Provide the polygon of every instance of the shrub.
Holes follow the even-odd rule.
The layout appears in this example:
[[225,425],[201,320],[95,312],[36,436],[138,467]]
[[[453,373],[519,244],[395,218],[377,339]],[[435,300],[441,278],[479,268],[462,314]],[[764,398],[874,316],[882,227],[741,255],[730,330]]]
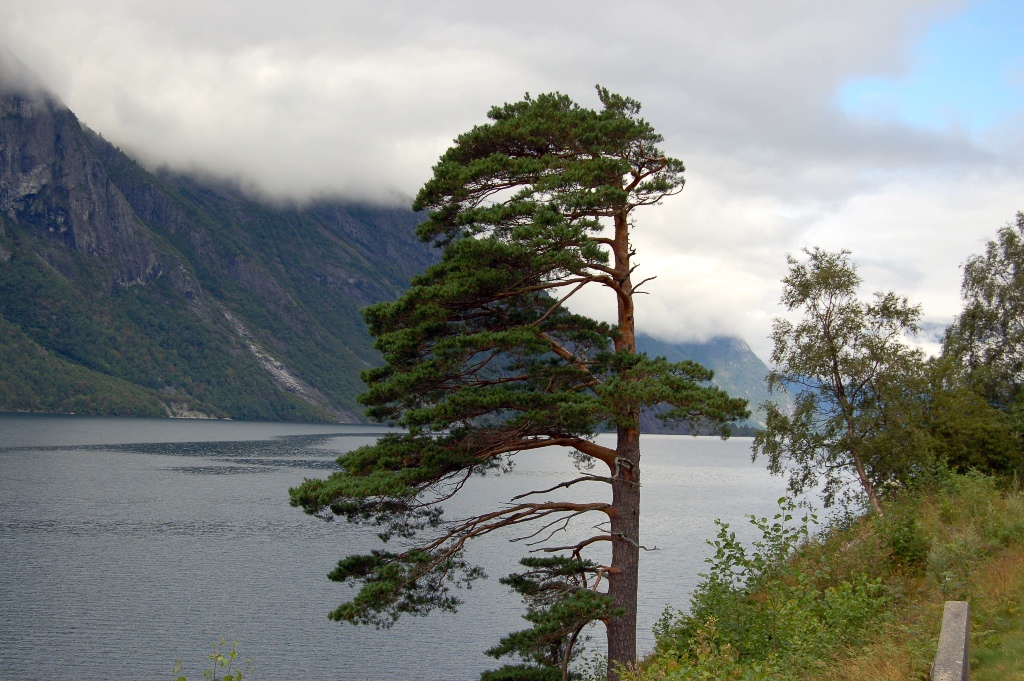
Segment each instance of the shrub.
[[893,566],[915,573],[919,573],[927,562],[930,546],[917,519],[916,508],[912,505],[900,506],[895,504],[888,514],[877,523],[881,541],[887,551]]
[[828,656],[836,647],[855,644],[868,625],[884,617],[891,599],[878,578],[834,574],[833,567],[820,552],[813,561],[801,556],[814,544],[809,530],[816,517],[809,512],[794,524],[795,504],[785,497],[779,501],[780,511],[773,519],[749,517],[761,535],[748,550],[720,520],[717,540],[709,543],[717,550],[691,599],[690,614],[668,609],[655,628],[660,674],[642,678],[689,679],[718,678],[729,679],[786,678]]

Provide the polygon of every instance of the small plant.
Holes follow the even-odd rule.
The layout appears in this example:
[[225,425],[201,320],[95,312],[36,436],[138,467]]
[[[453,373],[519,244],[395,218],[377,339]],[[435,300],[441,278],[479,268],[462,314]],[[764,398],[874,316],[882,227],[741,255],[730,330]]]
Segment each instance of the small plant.
[[949,600],[969,599],[973,590],[973,572],[975,564],[989,553],[985,544],[973,528],[968,527],[953,534],[949,541],[934,546],[928,557],[928,573],[937,585],[943,597]]
[[913,573],[920,572],[927,562],[930,546],[918,522],[914,507],[897,507],[878,522],[878,526],[883,544],[888,551],[892,564],[897,567]]
[[[203,679],[210,681],[243,681],[245,677],[252,673],[253,669],[251,659],[244,661],[244,670],[236,666],[239,662],[237,650],[238,641],[232,642],[230,650],[225,650],[227,644],[223,636],[218,643],[213,644],[211,654],[206,656],[212,663],[212,669],[203,670]],[[178,660],[174,668],[174,681],[189,681],[184,672],[183,660]]]

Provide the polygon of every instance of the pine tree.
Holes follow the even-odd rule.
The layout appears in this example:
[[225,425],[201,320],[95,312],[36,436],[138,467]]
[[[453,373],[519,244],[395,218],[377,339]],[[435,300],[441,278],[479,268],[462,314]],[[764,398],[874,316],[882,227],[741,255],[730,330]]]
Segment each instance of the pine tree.
[[[468,583],[483,573],[464,558],[467,541],[510,526],[544,539],[582,515],[601,517],[599,533],[567,546],[543,546],[546,552],[566,555],[568,561],[535,564],[518,585],[530,592],[533,624],[570,637],[582,621],[606,623],[611,679],[616,665],[635,661],[640,517],[640,410],[662,404],[661,418],[728,433],[728,422],[747,417],[746,403],[709,384],[713,373],[694,362],[674,363],[636,353],[634,321],[634,253],[630,240],[635,210],[678,193],[683,187],[683,164],[658,150],[662,137],[639,115],[640,103],[598,88],[601,110],[584,108],[557,92],[491,108],[489,122],[462,134],[441,158],[412,205],[429,216],[418,228],[419,237],[443,249],[441,261],[416,278],[401,299],[368,307],[363,314],[386,364],[363,373],[368,389],[360,398],[371,418],[406,428],[338,458],[341,471],[291,490],[292,502],[312,514],[378,524],[382,539],[402,542],[402,549],[342,559],[329,577],[362,585],[354,598],[331,613],[332,619],[387,626],[404,613],[423,614],[435,608],[452,610],[460,603],[449,587]],[[551,489],[534,491],[468,519],[446,521],[438,505],[458,492],[474,473],[503,468],[517,452],[552,447],[570,448],[581,474]],[[564,304],[584,286],[605,286],[616,298],[617,325],[571,313]],[[561,488],[594,483],[611,486],[611,496],[584,503],[548,499]],[[565,647],[537,633],[517,640],[538,642],[565,657]],[[617,433],[615,448],[596,443],[594,434],[609,427]],[[583,554],[610,544],[611,551],[594,562]],[[532,655],[513,641],[506,652]]]

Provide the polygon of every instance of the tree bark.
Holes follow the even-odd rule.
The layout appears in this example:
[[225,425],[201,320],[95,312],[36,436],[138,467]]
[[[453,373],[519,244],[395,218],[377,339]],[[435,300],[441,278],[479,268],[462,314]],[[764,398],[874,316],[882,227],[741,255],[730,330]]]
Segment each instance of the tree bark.
[[622,608],[625,613],[610,619],[607,625],[607,637],[609,666],[608,675],[609,681],[618,681],[615,664],[628,665],[636,661],[637,598],[638,590],[640,490],[639,462],[640,454],[638,429],[618,426],[618,467],[612,484],[613,500],[613,510],[610,520],[612,539],[612,567],[614,571],[609,577],[609,592],[615,608]]
[[[856,448],[851,445],[850,455],[854,463],[854,467],[858,475],[859,480],[868,497],[874,511],[881,518],[884,514],[878,496],[871,481],[867,475],[863,462]],[[855,440],[855,431],[851,420],[848,417],[847,424],[847,432],[852,444]]]
[[[639,407],[621,415],[629,425],[621,424],[617,426],[616,460],[612,475],[612,511],[610,518],[612,541],[612,572],[609,576],[609,591],[614,607],[623,609],[624,613],[610,619],[607,625],[608,658],[609,662],[608,681],[618,681],[617,665],[632,665],[636,660],[636,641],[639,553],[640,473]],[[612,247],[617,288],[619,337],[615,341],[615,350],[636,353],[634,312],[627,209],[615,216],[615,235]]]
[[853,451],[852,456],[859,479],[868,496],[873,509],[878,517],[884,516],[883,510],[876,492],[873,485],[867,475],[861,458]]

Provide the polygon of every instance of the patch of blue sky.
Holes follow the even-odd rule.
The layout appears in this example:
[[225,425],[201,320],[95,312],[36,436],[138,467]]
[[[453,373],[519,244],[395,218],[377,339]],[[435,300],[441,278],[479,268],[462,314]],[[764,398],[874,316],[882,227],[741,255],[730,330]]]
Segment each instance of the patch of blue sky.
[[851,117],[909,124],[921,128],[947,130],[956,129],[975,134],[989,130],[1011,115],[1024,109],[1024,3],[1019,0],[996,0],[971,3],[964,11],[933,24],[919,43],[910,47],[908,72],[898,77],[860,77],[845,81],[837,92],[837,106]]

